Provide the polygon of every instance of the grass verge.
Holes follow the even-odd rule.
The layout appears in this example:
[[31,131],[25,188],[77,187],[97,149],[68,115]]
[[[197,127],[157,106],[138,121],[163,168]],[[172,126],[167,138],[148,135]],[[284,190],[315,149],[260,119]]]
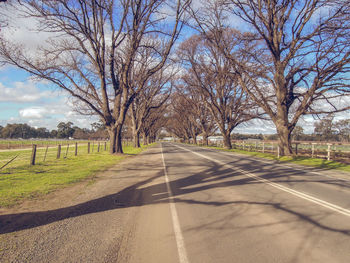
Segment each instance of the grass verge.
[[130,146],[124,146],[123,149],[126,155],[111,155],[107,152],[99,153],[93,153],[65,159],[53,160],[33,166],[28,165],[24,165],[12,168],[6,169],[0,172],[0,207],[7,207],[12,206],[20,201],[41,196],[49,193],[55,190],[88,178],[93,178],[96,173],[107,169],[124,159],[129,155],[137,155],[148,146],[142,146],[142,148],[134,148]]
[[334,169],[343,171],[348,172],[350,172],[350,165],[334,161],[329,161],[324,159],[304,157],[305,156],[285,156],[278,159],[276,155],[267,153],[255,152],[244,151],[239,149],[227,149],[219,147],[207,146],[205,147],[208,148],[215,149],[219,150],[238,153],[261,158],[278,161],[284,163],[294,163],[299,165],[303,165],[317,168],[322,169]]

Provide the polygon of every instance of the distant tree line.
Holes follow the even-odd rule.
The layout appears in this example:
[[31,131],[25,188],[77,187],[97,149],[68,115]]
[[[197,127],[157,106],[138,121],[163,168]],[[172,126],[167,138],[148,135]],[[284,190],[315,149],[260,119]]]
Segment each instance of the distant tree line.
[[8,124],[4,127],[0,125],[0,138],[9,139],[27,139],[36,138],[49,139],[47,138],[64,139],[72,138],[77,139],[104,139],[108,138],[108,134],[103,124],[99,123],[93,123],[91,129],[77,127],[71,122],[61,122],[57,125],[57,129],[50,130],[46,128],[42,127],[38,128],[32,127],[27,124]]

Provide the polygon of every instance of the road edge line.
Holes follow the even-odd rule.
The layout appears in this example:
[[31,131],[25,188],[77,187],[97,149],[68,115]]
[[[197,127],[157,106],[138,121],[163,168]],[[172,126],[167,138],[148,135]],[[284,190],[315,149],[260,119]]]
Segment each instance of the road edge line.
[[169,202],[172,218],[173,228],[175,236],[178,251],[179,261],[181,263],[189,263],[185,246],[185,244],[180,225],[178,215],[176,208],[172,191],[170,187],[168,174],[167,173],[166,166],[164,158],[163,147],[162,142],[161,145],[161,152],[164,171],[164,175],[167,189],[169,196]]
[[254,174],[238,168],[234,168],[230,165],[218,160],[193,151],[177,145],[173,145],[179,148],[193,153],[194,154],[211,161],[224,165],[228,166],[231,170],[240,172],[241,173],[251,178],[253,178],[257,181],[263,182],[273,187],[281,190],[282,191],[286,192],[303,199],[314,203],[325,208],[327,208],[334,211],[346,216],[350,217],[350,210],[347,209],[328,202],[318,198],[312,196],[305,193],[301,192],[295,190],[284,186],[273,182],[267,179],[262,178]]

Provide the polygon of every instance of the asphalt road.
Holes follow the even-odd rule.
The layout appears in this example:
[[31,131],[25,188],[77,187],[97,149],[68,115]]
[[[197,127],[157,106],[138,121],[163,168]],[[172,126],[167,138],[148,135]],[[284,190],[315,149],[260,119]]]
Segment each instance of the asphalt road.
[[162,143],[98,177],[95,183],[72,193],[69,199],[64,202],[45,201],[46,206],[30,212],[18,211],[0,211],[0,262],[179,262],[183,263],[198,262],[350,262],[350,184],[347,175],[282,164],[246,156],[179,144]]

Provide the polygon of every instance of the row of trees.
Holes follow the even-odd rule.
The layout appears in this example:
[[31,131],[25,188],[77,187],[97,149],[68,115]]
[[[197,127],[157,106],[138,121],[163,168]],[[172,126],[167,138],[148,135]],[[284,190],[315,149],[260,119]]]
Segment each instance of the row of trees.
[[[18,0],[11,3],[24,15],[38,20],[39,31],[51,34],[56,38],[51,38],[33,54],[4,34],[0,35],[0,62],[18,67],[41,79],[47,80],[69,93],[75,100],[76,109],[83,114],[93,114],[99,116],[109,135],[111,143],[111,153],[122,152],[121,137],[128,115],[132,125],[136,147],[141,133],[151,137],[164,126],[173,134],[186,139],[202,134],[205,138],[218,129],[224,137],[225,147],[231,148],[230,136],[235,127],[255,118],[270,119],[276,127],[282,156],[292,154],[291,140],[293,132],[300,118],[308,114],[318,115],[342,111],[350,109],[346,99],[350,92],[350,18],[350,5],[348,0],[283,0],[269,1],[237,0],[192,2],[188,0],[171,1],[167,0],[98,0],[82,1]],[[185,24],[193,35],[181,43],[176,51],[176,56],[171,56],[171,51]]]
[[[349,74],[350,70],[349,17],[350,11],[348,1],[317,0],[255,1],[227,0],[229,1],[206,1],[203,6],[190,7],[191,25],[198,33],[182,43],[178,53],[185,72],[182,78],[186,92],[182,92],[187,97],[191,97],[193,93],[198,94],[211,115],[211,119],[220,130],[224,138],[224,143],[227,148],[231,148],[229,139],[231,132],[236,126],[253,118],[264,118],[272,120],[276,128],[282,156],[292,154],[291,140],[293,132],[302,115],[316,115],[339,112],[350,109],[348,98],[350,90]],[[192,119],[188,117],[177,120],[176,128],[182,122]],[[241,31],[237,30],[238,26],[235,22],[240,24]],[[183,131],[182,138],[188,136]]]
[[[166,68],[167,61],[172,48],[183,26],[184,11],[189,2],[184,0],[171,1],[163,0],[158,1],[148,0],[107,0],[73,1],[60,0],[54,1],[46,1],[18,0],[8,4],[13,10],[17,10],[27,17],[34,18],[39,22],[37,30],[53,36],[47,42],[36,50],[26,50],[22,44],[13,42],[9,36],[4,35],[0,36],[0,54],[2,63],[13,65],[26,71],[40,79],[44,79],[69,93],[75,101],[76,110],[83,114],[98,115],[108,132],[111,144],[110,151],[122,153],[122,133],[127,113],[137,97],[141,97],[142,92],[156,80],[158,75],[167,75]],[[147,125],[143,127],[145,134],[151,135],[151,131],[146,126],[153,123],[155,116],[149,116]],[[142,129],[137,125],[136,131]],[[156,114],[149,111],[148,115]],[[135,110],[133,116],[137,115]]]
[[77,127],[71,122],[61,122],[57,125],[57,129],[51,130],[43,127],[39,128],[32,127],[27,124],[8,124],[4,127],[0,126],[0,138],[11,139],[15,139],[22,138],[20,139],[40,138],[45,139],[49,138],[66,139],[70,138],[79,139],[103,139],[108,137],[105,129],[103,125],[99,123],[92,123],[92,129],[82,128]]

